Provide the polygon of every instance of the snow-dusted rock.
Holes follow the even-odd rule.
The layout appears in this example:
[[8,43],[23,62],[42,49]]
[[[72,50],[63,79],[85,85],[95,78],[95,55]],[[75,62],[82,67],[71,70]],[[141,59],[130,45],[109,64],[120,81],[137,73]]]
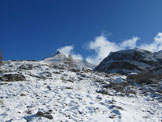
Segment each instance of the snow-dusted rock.
[[151,69],[154,67],[157,67],[161,65],[162,63],[160,59],[160,53],[153,53],[142,49],[136,48],[135,49],[125,50],[123,50],[115,52],[110,53],[109,56],[104,59],[95,69],[97,71],[111,73],[115,73],[126,74],[134,72],[138,73],[139,72]]
[[123,83],[124,82],[122,78],[120,77],[119,77],[115,79],[115,83]]

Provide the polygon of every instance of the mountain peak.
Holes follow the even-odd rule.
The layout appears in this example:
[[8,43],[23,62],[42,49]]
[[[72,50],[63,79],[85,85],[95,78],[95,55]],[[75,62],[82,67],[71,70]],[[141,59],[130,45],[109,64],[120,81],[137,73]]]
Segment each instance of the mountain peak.
[[59,51],[56,51],[55,55],[61,54],[62,53],[58,50]]
[[[55,51],[57,52],[45,58],[44,59],[43,61],[57,65],[61,64],[62,65],[68,65],[65,63],[69,61],[69,57],[68,56],[64,54],[59,51]],[[88,69],[86,68],[94,69],[95,67],[96,66],[85,61],[76,59],[76,58],[72,56],[74,55],[71,55],[72,57],[73,62],[78,69],[83,69],[81,68]]]
[[61,55],[65,55],[62,53],[58,50],[59,51],[57,51],[49,56],[50,57],[54,57],[61,54]]

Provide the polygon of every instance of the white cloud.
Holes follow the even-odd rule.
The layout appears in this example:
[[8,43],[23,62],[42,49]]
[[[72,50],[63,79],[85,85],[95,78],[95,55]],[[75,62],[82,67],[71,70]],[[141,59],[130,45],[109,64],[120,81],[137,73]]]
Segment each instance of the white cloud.
[[83,57],[79,54],[72,54],[73,58],[77,60],[83,60]]
[[95,40],[90,42],[89,47],[90,50],[94,50],[96,54],[97,55],[89,56],[87,57],[86,60],[87,61],[94,64],[98,64],[101,61],[111,52],[117,51],[119,50],[128,48],[131,49],[136,47],[136,43],[138,39],[139,41],[139,38],[137,37],[133,37],[132,39],[126,40],[121,43],[117,44],[108,40],[107,39],[105,36],[101,35],[101,36],[95,38]]
[[74,46],[72,45],[68,46],[65,46],[58,49],[56,49],[68,57],[69,54],[71,54],[74,59],[78,60],[82,60],[83,59],[81,55],[79,54],[75,54],[73,50],[74,48]]
[[152,43],[148,44],[143,44],[139,46],[140,48],[148,50],[154,52],[162,50],[162,33],[158,33],[154,38],[154,41]]
[[72,52],[73,48],[72,44],[71,46],[65,46],[58,49],[56,50],[59,51],[65,55],[67,56]]
[[138,37],[133,37],[132,39],[126,40],[122,42],[119,46],[121,49],[126,49],[127,48],[132,49],[136,47],[137,46],[136,43],[139,39]]

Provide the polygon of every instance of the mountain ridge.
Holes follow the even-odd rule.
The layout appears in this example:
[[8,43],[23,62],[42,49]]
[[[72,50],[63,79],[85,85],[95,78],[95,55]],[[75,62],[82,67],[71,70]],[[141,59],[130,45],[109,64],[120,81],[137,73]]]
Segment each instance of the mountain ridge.
[[154,68],[162,65],[162,51],[156,52],[151,52],[147,50],[145,50],[138,48],[134,48],[136,49],[122,50],[114,52],[112,52],[100,62],[100,64],[94,69],[95,71],[111,73],[114,72],[116,73],[127,74],[134,72],[138,73],[142,71],[148,70],[152,68]]

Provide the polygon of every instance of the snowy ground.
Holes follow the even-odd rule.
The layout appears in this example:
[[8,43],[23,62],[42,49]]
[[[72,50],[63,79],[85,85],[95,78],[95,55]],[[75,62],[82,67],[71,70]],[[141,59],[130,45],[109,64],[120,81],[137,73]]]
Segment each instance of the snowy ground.
[[[110,77],[103,76],[99,73],[88,72],[84,71],[74,72],[67,69],[57,68],[42,62],[23,61],[19,62],[6,62],[2,68],[8,73],[22,73],[26,77],[26,81],[6,82],[0,81],[0,122],[162,122],[162,103],[145,96],[141,95],[137,89],[137,95],[133,97],[122,96],[112,95],[107,95],[95,92],[101,87],[94,80],[98,79],[107,81]],[[53,119],[49,119],[45,117],[40,117],[35,114],[39,111],[51,113],[49,114],[53,116]],[[19,66],[27,64],[31,64],[33,68],[31,69],[20,69]]]

